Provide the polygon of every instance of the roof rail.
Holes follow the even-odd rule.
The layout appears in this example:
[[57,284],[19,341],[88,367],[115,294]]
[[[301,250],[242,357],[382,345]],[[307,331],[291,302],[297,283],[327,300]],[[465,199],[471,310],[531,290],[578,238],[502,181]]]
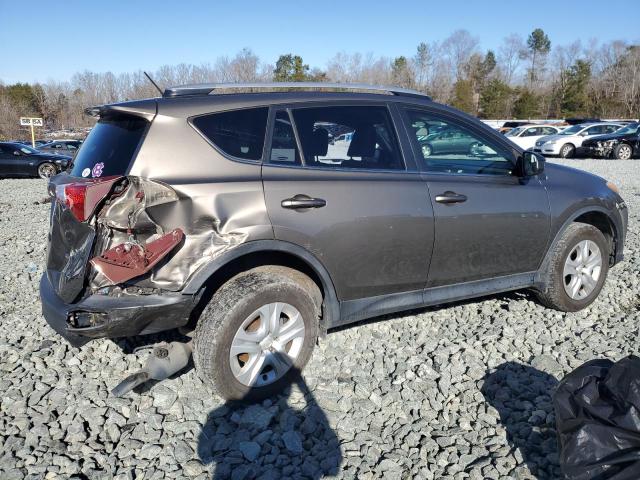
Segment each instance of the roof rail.
[[166,88],[162,97],[172,97],[217,94],[224,93],[219,90],[228,90],[232,93],[237,93],[236,90],[246,90],[266,92],[272,91],[297,90],[317,91],[324,90],[362,91],[364,93],[378,93],[390,95],[419,97],[430,100],[429,96],[416,90],[397,87],[352,83],[306,82],[250,82],[246,83],[219,83],[184,85]]

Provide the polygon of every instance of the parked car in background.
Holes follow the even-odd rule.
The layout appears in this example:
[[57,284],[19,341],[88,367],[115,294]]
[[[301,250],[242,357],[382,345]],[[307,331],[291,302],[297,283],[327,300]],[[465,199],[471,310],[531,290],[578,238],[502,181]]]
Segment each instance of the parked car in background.
[[17,142],[0,142],[0,176],[25,176],[29,177],[38,176],[42,178],[48,178],[66,169],[70,164],[73,159],[69,156],[42,152],[31,147]]
[[[52,203],[47,264],[40,285],[43,314],[53,329],[77,346],[99,337],[128,337],[181,327],[192,337],[195,368],[212,391],[230,400],[275,396],[310,357],[318,336],[329,329],[375,316],[509,290],[533,289],[543,304],[562,311],[576,311],[590,306],[602,289],[610,267],[622,260],[628,213],[615,185],[600,177],[545,161],[544,156],[522,149],[482,122],[416,91],[370,86],[368,94],[344,84],[276,83],[252,88],[254,93],[218,93],[216,89],[248,88],[243,84],[186,86],[167,89],[162,97],[97,107],[89,111],[100,118],[79,153],[70,174],[57,175],[48,184]],[[334,142],[347,148],[329,149],[329,124],[334,131],[354,132]],[[298,91],[312,85],[314,92]]]
[[563,128],[557,126],[547,125],[534,125],[533,124],[514,128],[505,134],[510,140],[522,148],[526,150],[534,147],[536,141],[545,136],[553,135],[559,133]]
[[582,124],[574,125],[563,130],[557,134],[541,138],[535,142],[533,150],[546,156],[558,156],[564,158],[571,158],[576,155],[584,153],[582,147],[583,141],[592,136],[612,133],[621,128],[622,124],[608,123],[593,123],[591,124]]
[[598,118],[583,118],[574,117],[570,118],[565,118],[564,122],[569,125],[574,125],[590,123],[602,123],[602,120]]
[[507,121],[497,130],[501,133],[505,133],[509,131],[514,128],[529,124],[531,122],[525,121]]
[[624,160],[640,157],[640,122],[636,122],[629,124],[613,133],[606,135],[599,135],[584,141],[582,145],[586,152],[589,156],[604,157],[611,157]]
[[476,144],[477,140],[467,132],[462,130],[440,122],[434,122],[421,127],[416,133],[421,149],[422,153],[426,158],[432,155],[449,154],[459,154],[463,155],[472,153],[472,145],[474,148],[473,152],[481,152],[480,146]]
[[67,155],[74,157],[83,142],[82,140],[55,140],[40,146],[38,149],[44,152],[60,154]]

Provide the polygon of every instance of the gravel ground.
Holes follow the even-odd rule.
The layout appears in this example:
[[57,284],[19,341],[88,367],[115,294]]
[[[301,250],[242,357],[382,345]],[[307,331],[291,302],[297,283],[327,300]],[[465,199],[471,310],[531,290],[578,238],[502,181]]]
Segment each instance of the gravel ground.
[[559,474],[550,392],[560,377],[591,358],[619,359],[636,351],[640,316],[639,259],[640,162],[575,160],[564,162],[603,175],[618,184],[631,211],[625,262],[612,270],[601,296],[591,307],[579,313],[564,314],[544,309],[523,293],[512,293],[459,304],[396,315],[333,332],[316,349],[302,379],[281,397],[252,406],[227,405],[208,394],[193,370],[118,400],[108,393],[123,377],[141,367],[146,353],[132,353],[129,345],[100,339],[76,351],[51,332],[40,313],[37,284],[44,265],[48,206],[34,203],[45,197],[42,180],[0,180],[0,392],[0,479],[15,478],[317,478],[334,475],[343,478],[557,478]]

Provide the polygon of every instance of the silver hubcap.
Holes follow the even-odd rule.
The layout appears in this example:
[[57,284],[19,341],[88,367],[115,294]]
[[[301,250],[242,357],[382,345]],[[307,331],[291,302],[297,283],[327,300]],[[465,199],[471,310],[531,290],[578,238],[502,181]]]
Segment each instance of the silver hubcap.
[[620,159],[624,159],[625,160],[630,158],[631,154],[631,149],[627,146],[623,146],[619,148],[618,153]]
[[569,297],[575,300],[580,300],[586,298],[594,291],[601,273],[602,265],[602,256],[599,248],[595,242],[588,240],[583,240],[576,245],[570,252],[565,262],[563,271],[564,287],[566,292]]
[[44,164],[39,167],[38,171],[41,178],[48,178],[54,175],[55,173],[55,167],[49,164]]
[[572,147],[568,145],[566,146],[564,146],[562,150],[562,156],[568,156],[570,153],[572,149]]
[[236,333],[233,339],[230,350],[229,357],[232,373],[239,382],[246,386],[255,387],[267,385],[276,381],[286,374],[299,356],[303,346],[305,334],[305,328],[302,316],[296,308],[289,304],[280,302],[263,305],[245,319]]

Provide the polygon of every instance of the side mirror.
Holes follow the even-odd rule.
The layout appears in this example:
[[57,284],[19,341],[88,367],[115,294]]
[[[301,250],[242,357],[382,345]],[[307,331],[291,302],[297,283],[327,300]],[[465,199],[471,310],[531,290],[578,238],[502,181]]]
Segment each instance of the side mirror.
[[544,156],[531,151],[525,151],[518,161],[518,171],[520,172],[520,176],[525,177],[529,177],[541,174],[544,170],[545,160]]

